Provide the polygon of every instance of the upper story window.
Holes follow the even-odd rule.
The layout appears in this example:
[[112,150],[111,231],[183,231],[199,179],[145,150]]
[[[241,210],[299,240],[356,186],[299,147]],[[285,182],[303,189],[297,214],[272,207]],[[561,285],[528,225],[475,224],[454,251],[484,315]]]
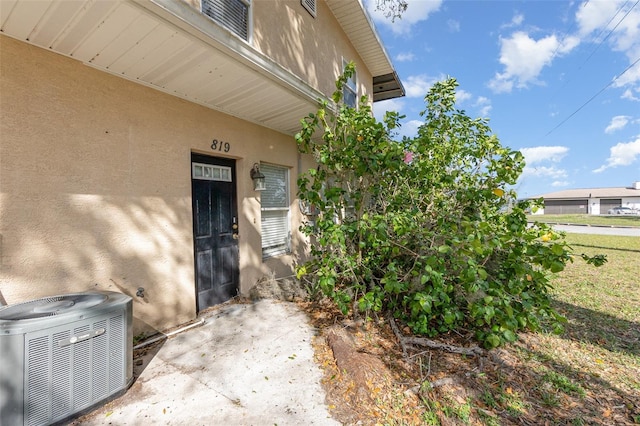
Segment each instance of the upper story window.
[[206,15],[243,39],[248,41],[249,31],[249,18],[250,0],[202,0],[202,13]]
[[[353,75],[348,79],[346,83],[343,87],[343,102],[348,106],[355,108],[357,107],[358,94],[357,93],[357,75],[355,70]],[[349,62],[343,60],[343,72]]]

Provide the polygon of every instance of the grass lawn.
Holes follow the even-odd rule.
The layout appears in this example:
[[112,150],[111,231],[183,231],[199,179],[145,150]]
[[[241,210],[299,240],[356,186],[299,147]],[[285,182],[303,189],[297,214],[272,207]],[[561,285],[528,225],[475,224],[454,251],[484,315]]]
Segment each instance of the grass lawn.
[[[556,389],[554,397],[562,411],[565,420],[574,424],[640,424],[640,238],[632,237],[568,234],[567,239],[576,254],[585,253],[591,255],[600,253],[608,255],[608,263],[599,268],[590,267],[578,258],[556,277],[553,295],[555,308],[567,318],[564,335],[556,335],[540,333],[526,335],[514,348],[518,357],[533,369],[543,367],[565,379],[573,388],[581,391]],[[545,395],[541,394],[541,402],[545,405]]]
[[[554,278],[553,301],[555,308],[566,317],[565,332],[559,335],[543,332],[522,334],[516,344],[492,351],[493,363],[485,364],[480,374],[472,374],[478,367],[469,362],[466,367],[468,379],[464,383],[467,401],[478,424],[558,424],[579,425],[594,424],[617,425],[640,424],[640,238],[636,237],[567,234],[566,240],[574,249],[576,260]],[[600,268],[589,266],[579,257],[581,253],[592,255],[607,254],[608,262]],[[447,407],[447,395],[440,392],[434,394],[440,407]],[[445,414],[445,418],[440,414],[439,424],[445,424],[452,417]]]
[[601,215],[571,214],[565,214],[563,215],[530,215],[527,217],[529,221],[534,221],[546,223],[580,224],[593,225],[618,226],[625,226],[640,227],[640,216],[636,215],[630,215],[626,216],[618,215],[613,216]]

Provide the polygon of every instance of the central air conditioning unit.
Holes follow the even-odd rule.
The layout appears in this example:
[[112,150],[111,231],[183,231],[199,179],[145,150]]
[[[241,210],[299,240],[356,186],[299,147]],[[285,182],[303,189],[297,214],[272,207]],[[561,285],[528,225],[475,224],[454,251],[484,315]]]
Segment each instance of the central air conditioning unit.
[[132,355],[132,298],[117,292],[87,292],[43,298],[0,308],[0,425],[47,425],[65,420],[86,411],[104,400],[113,398],[126,390],[132,382],[133,376]]

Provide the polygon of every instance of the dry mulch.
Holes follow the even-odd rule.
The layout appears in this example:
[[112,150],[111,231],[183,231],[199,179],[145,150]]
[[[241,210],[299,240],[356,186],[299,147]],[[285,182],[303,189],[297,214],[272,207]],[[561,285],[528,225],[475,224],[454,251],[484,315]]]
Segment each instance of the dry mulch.
[[[404,355],[389,324],[384,320],[353,321],[345,317],[329,302],[305,302],[299,304],[308,314],[319,333],[314,343],[317,360],[324,372],[323,385],[327,394],[327,402],[334,418],[346,425],[459,425],[562,425],[566,424],[633,425],[640,417],[640,392],[624,392],[595,377],[588,377],[542,356],[537,350],[537,334],[523,334],[517,344],[485,352],[483,356],[466,356],[438,350],[417,348]],[[547,377],[576,377],[585,389],[581,392],[561,391],[550,386]],[[467,347],[472,339],[467,335],[452,335],[439,338],[443,344]]]

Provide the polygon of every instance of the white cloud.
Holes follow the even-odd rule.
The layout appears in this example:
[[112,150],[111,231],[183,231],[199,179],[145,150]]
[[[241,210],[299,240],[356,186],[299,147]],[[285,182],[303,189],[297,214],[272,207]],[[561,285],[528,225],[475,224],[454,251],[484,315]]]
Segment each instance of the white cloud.
[[512,91],[514,84],[514,82],[511,78],[507,73],[496,73],[493,79],[488,83],[488,87],[495,93],[508,93]]
[[563,169],[552,166],[548,167],[544,166],[535,167],[525,166],[520,178],[521,179],[528,177],[544,178],[547,177],[553,179],[563,179],[567,177],[568,173]]
[[449,31],[453,33],[458,32],[460,32],[461,27],[460,26],[460,22],[455,20],[449,19],[447,22],[447,24]]
[[585,36],[591,33],[602,28],[608,24],[611,17],[615,15],[622,1],[623,0],[608,0],[604,1],[597,1],[589,2],[580,6],[577,10],[576,15],[576,20],[578,24],[578,28],[581,35]]
[[496,93],[510,92],[514,87],[525,88],[531,83],[540,84],[538,78],[544,67],[550,65],[555,56],[568,53],[579,44],[579,39],[575,37],[566,37],[561,41],[554,35],[549,36],[536,40],[523,31],[518,31],[506,38],[500,38],[501,49],[499,61],[504,67],[504,72],[497,72],[488,85]]
[[415,75],[413,76],[409,76],[406,80],[402,82],[406,92],[406,96],[410,98],[415,97],[423,98],[431,87],[435,82],[443,80],[446,77],[442,76],[436,77],[432,77],[425,75]]
[[474,105],[474,106],[479,108],[479,112],[480,116],[484,117],[488,117],[492,109],[491,100],[488,98],[482,96],[478,97]]
[[424,124],[425,123],[419,120],[411,120],[405,123],[404,122],[399,132],[401,136],[413,137],[417,135],[417,130],[420,126]]
[[611,120],[610,124],[608,125],[604,131],[608,134],[615,132],[615,131],[623,129],[629,122],[631,117],[627,116],[621,116],[614,116]]
[[405,62],[412,61],[415,59],[415,55],[411,52],[406,52],[408,53],[400,53],[397,55],[396,55],[395,59],[400,62]]
[[565,181],[555,181],[551,183],[551,186],[554,187],[566,187],[570,185],[571,184],[569,181],[563,180]]
[[[631,64],[640,56],[640,9],[635,8],[635,3],[622,0],[609,0],[605,1],[590,1],[579,8],[576,13],[576,20],[579,35],[584,38],[593,38],[592,43],[601,43],[604,39],[602,34],[607,34],[607,42],[613,50],[624,53]],[[640,65],[636,64],[615,81],[614,87],[622,87],[626,85],[640,83]]]
[[511,28],[520,26],[524,20],[524,15],[520,13],[516,13],[518,14],[515,14],[510,22],[501,26],[501,28],[505,29],[506,28]]
[[568,153],[569,149],[568,147],[560,146],[537,146],[539,147],[524,148],[520,149],[525,158],[525,163],[529,166],[533,164],[549,161],[552,162],[559,162]]
[[539,147],[524,148],[520,149],[525,158],[525,166],[520,179],[524,179],[528,177],[543,178],[548,178],[552,179],[556,182],[560,182],[566,180],[568,174],[566,170],[552,165],[538,165],[541,163],[556,163],[561,161],[569,151],[569,147],[559,146],[537,146]]
[[[602,30],[611,27],[616,29],[611,34],[610,41],[615,49],[620,51],[624,51],[639,43],[638,36],[640,25],[640,11],[634,9],[634,5],[627,1],[621,0],[608,0],[604,1],[591,1],[576,10],[576,21],[578,25],[579,34],[584,37],[588,36],[595,33],[597,38],[600,38]],[[606,30],[608,35],[610,30]]]
[[605,164],[592,171],[595,173],[600,173],[609,168],[614,168],[620,166],[627,166],[633,164],[640,156],[640,136],[638,136],[635,141],[624,143],[619,143],[610,148],[610,155]]
[[384,101],[374,102],[373,107],[374,116],[378,121],[382,121],[386,112],[391,111],[399,112],[400,114],[404,106],[404,102],[400,99],[389,99]]
[[[640,62],[635,64],[635,65],[628,69],[622,74],[617,76],[613,84],[614,87],[623,87],[629,85],[635,84],[636,82],[640,82]],[[640,56],[640,45],[638,49],[638,53]],[[635,60],[639,59],[636,56]],[[638,36],[640,39],[640,34]]]
[[442,3],[442,0],[406,0],[408,5],[407,10],[403,13],[401,18],[394,21],[384,15],[384,11],[376,10],[377,0],[365,0],[365,6],[374,21],[378,24],[388,26],[390,30],[396,34],[409,34],[416,23],[427,20],[430,14],[438,11]]
[[456,90],[456,101],[459,103],[463,103],[468,100],[472,98],[473,96],[472,94],[462,89],[458,89],[460,90]]
[[634,95],[634,91],[640,94],[640,87],[638,87],[633,90],[631,89],[626,89],[622,95],[621,96],[622,99],[626,99],[632,101],[640,101],[640,96],[636,96]]

